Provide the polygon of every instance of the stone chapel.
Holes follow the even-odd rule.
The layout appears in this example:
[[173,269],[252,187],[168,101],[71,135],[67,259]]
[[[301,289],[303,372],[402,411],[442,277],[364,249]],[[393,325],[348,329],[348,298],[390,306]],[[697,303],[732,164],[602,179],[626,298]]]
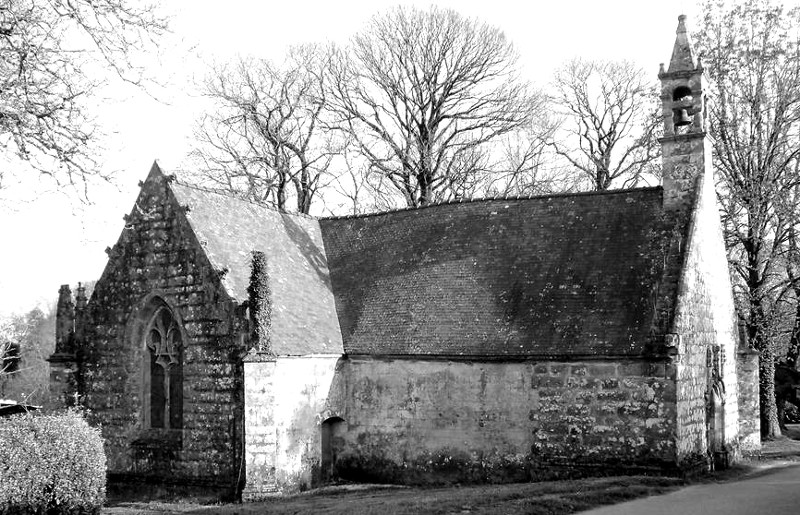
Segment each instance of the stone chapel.
[[620,471],[656,471],[670,473],[724,465],[759,447],[757,357],[740,338],[712,178],[711,145],[705,126],[705,78],[681,16],[670,64],[660,72],[664,121],[662,186],[602,192],[477,200],[359,216],[321,218],[292,214],[184,184],[153,165],[90,299],[79,286],[74,300],[69,286],[60,287],[56,351],[51,357],[51,389],[63,403],[81,403],[103,430],[111,480],[170,482],[237,492],[247,499],[313,487],[339,478],[407,483],[505,481]]

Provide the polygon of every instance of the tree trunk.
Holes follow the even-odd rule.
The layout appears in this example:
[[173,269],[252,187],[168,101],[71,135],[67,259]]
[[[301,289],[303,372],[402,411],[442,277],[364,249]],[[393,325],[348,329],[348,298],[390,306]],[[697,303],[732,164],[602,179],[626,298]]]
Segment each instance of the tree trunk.
[[796,268],[797,263],[800,263],[800,250],[798,247],[797,236],[794,222],[792,219],[788,229],[788,242],[789,248],[788,259],[786,267],[786,272],[795,296],[795,307],[793,325],[786,357],[787,365],[793,370],[797,370],[798,358],[800,355],[800,284]]
[[430,204],[431,198],[430,177],[428,172],[418,173],[417,178],[419,191],[418,200],[418,206],[422,207]]
[[781,431],[779,425],[775,392],[775,360],[774,351],[772,345],[768,344],[760,351],[759,360],[759,372],[760,376],[759,383],[760,410],[761,420],[761,434],[763,439],[772,439],[781,435]]
[[787,364],[792,370],[797,370],[798,358],[800,355],[800,289],[794,287],[796,298],[797,298],[795,308],[794,320],[786,357]]
[[[775,391],[775,349],[769,333],[769,324],[759,297],[753,294],[751,302],[750,317],[747,327],[749,340],[753,348],[759,351],[759,389],[760,411],[761,433],[762,439],[772,439],[781,435],[779,423]],[[757,291],[754,287],[751,291]]]

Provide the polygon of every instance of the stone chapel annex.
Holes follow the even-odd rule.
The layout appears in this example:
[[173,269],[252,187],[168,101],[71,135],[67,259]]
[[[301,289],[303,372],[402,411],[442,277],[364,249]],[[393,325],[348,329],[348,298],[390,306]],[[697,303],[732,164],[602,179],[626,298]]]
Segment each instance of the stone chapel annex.
[[286,213],[180,183],[153,165],[90,299],[79,286],[74,301],[69,286],[60,287],[56,352],[51,357],[51,388],[63,402],[80,402],[103,429],[110,478],[174,482],[241,491],[245,499],[316,486],[336,478],[401,482],[518,480],[615,470],[679,471],[728,463],[759,445],[756,356],[740,340],[712,179],[711,146],[704,126],[704,76],[681,17],[669,68],[660,72],[664,119],[663,186],[604,192],[470,201],[370,215],[322,219]]

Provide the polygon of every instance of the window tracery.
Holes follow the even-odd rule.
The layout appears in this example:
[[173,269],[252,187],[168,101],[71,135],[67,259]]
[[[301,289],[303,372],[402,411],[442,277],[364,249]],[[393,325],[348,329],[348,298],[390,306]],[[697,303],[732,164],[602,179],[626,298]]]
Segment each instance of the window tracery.
[[182,341],[181,332],[177,322],[169,309],[161,306],[154,314],[146,332],[147,364],[149,379],[145,393],[149,402],[148,416],[150,428],[177,429],[182,428]]

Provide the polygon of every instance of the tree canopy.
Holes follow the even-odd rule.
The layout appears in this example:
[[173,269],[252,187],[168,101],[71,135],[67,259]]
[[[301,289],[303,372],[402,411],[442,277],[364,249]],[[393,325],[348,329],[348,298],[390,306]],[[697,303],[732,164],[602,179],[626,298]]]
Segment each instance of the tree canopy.
[[465,196],[481,173],[490,170],[489,143],[497,142],[501,136],[523,128],[529,123],[536,103],[528,84],[517,76],[517,52],[501,31],[484,23],[464,17],[454,11],[433,7],[428,10],[400,7],[373,18],[365,29],[353,38],[350,46],[335,55],[328,96],[331,109],[340,129],[345,131],[369,164],[369,171],[382,176],[410,207]]
[[779,434],[774,393],[774,368],[776,338],[786,301],[793,301],[789,295],[799,287],[797,274],[788,269],[797,223],[800,150],[800,49],[798,43],[799,9],[788,10],[767,0],[748,0],[731,6],[719,1],[706,3],[699,41],[704,67],[710,78],[710,130],[714,139],[715,169],[719,178],[718,192],[723,212],[723,220],[739,310],[746,322],[750,344],[760,352],[762,430],[767,437]]

